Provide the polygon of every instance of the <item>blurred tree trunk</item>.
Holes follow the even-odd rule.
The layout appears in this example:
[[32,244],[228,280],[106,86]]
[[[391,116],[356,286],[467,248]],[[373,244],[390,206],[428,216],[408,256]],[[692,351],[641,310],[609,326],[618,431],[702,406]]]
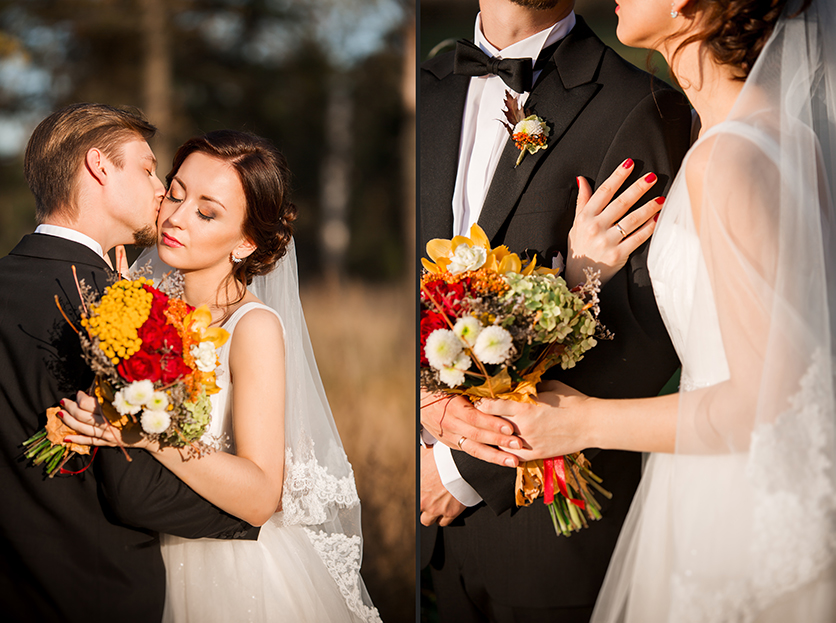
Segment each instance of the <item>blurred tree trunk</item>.
[[320,228],[320,238],[323,268],[326,279],[333,284],[340,283],[346,272],[346,258],[350,237],[348,217],[352,147],[352,127],[354,112],[350,78],[346,72],[334,71],[330,77],[327,98],[325,126],[325,151],[321,172],[321,195],[322,217]]
[[415,274],[416,251],[415,247],[416,235],[416,112],[416,25],[414,15],[404,25],[404,47],[401,90],[404,113],[401,141],[401,154],[403,187],[405,259],[408,277],[406,281],[410,290],[415,286],[411,276]]
[[144,54],[143,63],[143,89],[144,111],[149,121],[158,127],[159,132],[153,145],[158,161],[158,175],[162,178],[168,171],[174,154],[173,135],[172,87],[172,64],[169,25],[171,21],[167,0],[138,0],[141,16],[140,29]]

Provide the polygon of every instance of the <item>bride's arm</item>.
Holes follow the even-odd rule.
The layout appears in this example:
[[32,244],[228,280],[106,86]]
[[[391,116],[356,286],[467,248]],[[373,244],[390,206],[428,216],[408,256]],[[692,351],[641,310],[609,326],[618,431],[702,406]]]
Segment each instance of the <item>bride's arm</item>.
[[[284,459],[284,421],[285,375],[284,340],[280,322],[274,314],[265,310],[253,310],[242,317],[236,326],[230,349],[228,373],[234,386],[232,407],[236,454],[214,452],[198,459],[184,460],[179,450],[169,447],[161,449],[144,442],[139,444],[197,493],[223,510],[256,526],[262,525],[276,512],[281,500]],[[70,414],[64,418],[66,423],[81,434],[67,439],[77,443],[101,445],[112,445],[115,440],[110,431],[93,430],[94,419],[88,403],[82,402],[81,408],[71,401],[65,401],[63,407]]]
[[229,371],[233,385],[232,408],[236,453],[215,452],[197,460],[183,460],[179,451],[171,447],[151,451],[156,458],[199,494],[220,508],[257,526],[263,525],[275,512],[281,500],[284,460],[284,428],[285,372],[284,343],[281,324],[275,315],[265,310],[253,310],[244,315],[236,326],[230,348]]

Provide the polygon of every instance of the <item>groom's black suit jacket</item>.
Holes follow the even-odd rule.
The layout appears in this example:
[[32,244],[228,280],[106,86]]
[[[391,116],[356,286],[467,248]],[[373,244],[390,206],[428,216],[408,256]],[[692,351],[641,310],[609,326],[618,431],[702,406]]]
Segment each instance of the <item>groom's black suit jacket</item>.
[[[4,621],[74,622],[125,621],[144,623],[161,620],[164,601],[165,575],[157,531],[188,537],[256,538],[257,530],[206,502],[144,451],[130,451],[130,464],[118,448],[100,448],[90,468],[78,475],[44,478],[42,467],[29,466],[22,457],[20,444],[44,425],[46,409],[90,386],[93,376],[81,358],[78,337],[61,315],[54,301],[55,295],[77,328],[79,299],[71,268],[74,264],[81,280],[100,291],[108,284],[109,270],[102,258],[81,244],[51,236],[35,234],[24,237],[11,253],[0,260],[0,506],[0,609]],[[66,467],[78,470],[87,462],[75,457]]]
[[[559,251],[566,257],[567,237],[573,221],[577,193],[576,176],[581,175],[599,185],[629,156],[637,162],[632,180],[653,170],[661,178],[643,201],[666,191],[689,145],[690,110],[685,97],[632,66],[606,47],[579,16],[575,27],[559,45],[534,86],[525,107],[545,120],[551,128],[547,149],[525,156],[518,168],[513,167],[519,151],[508,140],[493,177],[478,221],[494,246],[505,243],[513,252],[538,251],[538,258]],[[516,510],[513,497],[515,470],[484,463],[456,450],[452,454],[461,473],[486,501],[466,511],[449,527],[424,529],[421,534],[422,564],[444,565],[443,539],[457,554],[457,564],[481,570],[477,580],[494,599],[506,605],[539,608],[583,606],[593,604],[640,475],[641,456],[634,453],[592,450],[593,468],[614,495],[611,502],[604,501],[604,518],[569,538],[555,536],[547,509],[539,499],[530,507]],[[635,252],[627,264],[601,291],[601,320],[616,338],[598,343],[573,370],[553,372],[553,376],[589,395],[608,398],[656,395],[679,364],[656,307],[646,265],[647,243]],[[470,77],[452,74],[453,56],[450,52],[422,64],[420,94],[420,215],[422,244],[434,238],[451,238],[453,221],[451,203],[454,190],[463,113]]]

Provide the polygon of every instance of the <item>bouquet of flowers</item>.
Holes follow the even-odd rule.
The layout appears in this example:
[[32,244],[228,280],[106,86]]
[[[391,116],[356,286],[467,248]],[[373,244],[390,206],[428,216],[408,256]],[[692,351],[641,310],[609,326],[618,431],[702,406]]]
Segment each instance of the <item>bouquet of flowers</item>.
[[[77,283],[81,299],[82,331],[73,327],[79,335],[84,359],[96,375],[93,387],[107,425],[119,428],[124,439],[140,434],[165,446],[183,448],[196,457],[213,446],[201,439],[208,428],[211,418],[210,395],[219,391],[216,381],[217,356],[216,349],[228,340],[228,332],[220,328],[210,328],[211,314],[206,306],[195,309],[182,300],[182,279],[177,273],[164,277],[158,289],[144,274],[150,269],[142,269],[131,279],[122,279],[107,287],[101,297],[82,281]],[[56,416],[60,409],[56,407],[47,410],[47,425],[24,443],[27,457],[37,465],[43,463],[50,478],[75,454],[90,454],[89,446],[63,442],[65,437],[74,433]]]
[[[420,385],[429,392],[465,396],[474,402],[485,397],[534,402],[538,383],[545,372],[558,364],[564,369],[573,367],[596,342],[596,337],[607,335],[597,320],[599,282],[596,275],[588,272],[586,283],[570,290],[557,270],[536,266],[536,257],[525,264],[504,246],[492,249],[485,233],[475,224],[470,231],[470,237],[458,236],[450,240],[435,239],[428,243],[421,284],[420,317]],[[549,507],[556,533],[566,535],[587,526],[586,518],[599,520],[601,507],[592,492],[597,491],[610,498],[581,452],[563,457],[526,462],[517,467],[516,500],[518,506],[530,505],[541,494]]]

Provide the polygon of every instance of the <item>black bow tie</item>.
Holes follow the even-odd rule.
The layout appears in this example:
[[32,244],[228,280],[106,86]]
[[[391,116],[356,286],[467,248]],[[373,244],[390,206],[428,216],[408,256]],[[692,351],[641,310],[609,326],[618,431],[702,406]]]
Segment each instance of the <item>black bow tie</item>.
[[500,77],[506,85],[516,92],[521,93],[532,90],[533,71],[540,69],[555,51],[557,44],[550,45],[541,52],[536,64],[532,64],[532,58],[521,58],[501,59],[488,56],[479,47],[467,40],[459,40],[456,44],[453,73],[458,75],[481,76],[491,74]]

